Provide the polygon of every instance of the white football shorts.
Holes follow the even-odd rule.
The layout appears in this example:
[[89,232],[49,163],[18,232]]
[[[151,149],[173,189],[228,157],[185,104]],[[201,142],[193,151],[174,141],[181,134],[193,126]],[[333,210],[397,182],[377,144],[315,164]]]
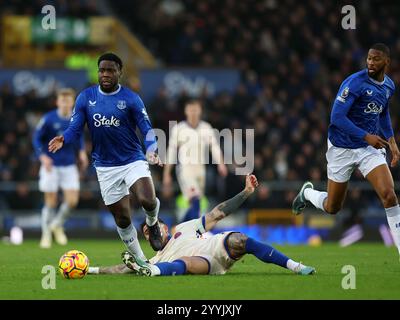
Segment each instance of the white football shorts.
[[78,169],[76,165],[69,165],[67,166],[52,166],[51,170],[47,171],[44,166],[40,166],[39,177],[39,190],[42,192],[57,192],[60,188],[63,190],[80,190],[79,174]]
[[326,158],[328,162],[327,169],[327,175],[329,179],[335,182],[342,183],[349,181],[352,174],[357,167],[365,178],[375,168],[383,164],[387,164],[386,157],[386,148],[379,149],[369,146],[361,148],[353,149],[342,148],[334,146],[328,139],[328,149],[326,154]]
[[139,160],[122,166],[106,167],[96,167],[96,170],[102,197],[105,205],[110,205],[117,202],[127,195],[129,195],[129,188],[139,179],[145,177],[151,178],[151,174],[148,162],[143,160]]
[[205,189],[206,171],[204,165],[178,165],[176,168],[176,172],[177,180],[181,190],[182,194],[188,199],[193,195],[193,191],[199,195],[200,197],[204,195]]
[[[177,226],[176,232],[166,246],[162,251],[157,252],[156,256],[152,257],[149,261],[153,264],[160,262],[172,262],[183,257],[200,257],[204,259],[208,262],[209,270],[209,274],[214,275],[218,275],[225,274],[233,265],[237,260],[232,259],[228,254],[226,240],[231,233],[236,233],[233,231],[229,231],[213,235],[209,237],[203,237],[197,238],[194,235],[194,226],[195,220],[192,221],[186,222]],[[185,225],[184,229],[178,229],[180,225]]]
[[221,275],[226,273],[233,265],[237,260],[232,259],[229,255],[226,243],[226,240],[231,233],[237,233],[230,231],[217,234],[211,237],[211,241],[208,242],[209,247],[210,255],[206,255],[203,257],[210,262],[210,270],[209,274],[214,275]]

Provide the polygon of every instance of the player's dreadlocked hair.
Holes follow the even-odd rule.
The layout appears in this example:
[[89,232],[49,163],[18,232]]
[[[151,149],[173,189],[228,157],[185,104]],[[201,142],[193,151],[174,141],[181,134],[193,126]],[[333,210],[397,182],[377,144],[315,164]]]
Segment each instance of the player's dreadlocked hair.
[[123,64],[121,59],[115,54],[111,52],[109,52],[101,55],[98,59],[98,66],[99,66],[101,61],[105,60],[109,61],[113,61],[118,65],[120,70],[122,70]]
[[377,50],[382,52],[388,57],[390,57],[390,50],[388,46],[383,43],[377,43],[373,44],[370,48],[371,49]]

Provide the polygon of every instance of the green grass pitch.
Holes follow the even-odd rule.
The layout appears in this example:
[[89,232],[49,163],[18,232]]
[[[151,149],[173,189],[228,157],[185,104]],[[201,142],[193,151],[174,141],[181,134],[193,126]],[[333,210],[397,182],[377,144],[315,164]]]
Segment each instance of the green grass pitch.
[[[400,299],[400,266],[397,250],[385,247],[381,244],[359,244],[346,248],[341,248],[336,244],[324,244],[320,247],[298,246],[276,246],[290,257],[316,267],[317,274],[310,276],[299,276],[274,265],[262,263],[252,256],[246,256],[234,265],[230,272],[222,276],[182,276],[149,278],[130,275],[88,275],[84,279],[74,280],[63,279],[57,270],[56,289],[43,289],[41,283],[44,276],[41,272],[43,265],[52,265],[56,267],[60,256],[69,249],[77,249],[87,253],[92,266],[118,264],[123,245],[117,240],[71,240],[67,247],[54,246],[48,250],[39,250],[38,241],[29,240],[20,246],[0,244],[0,299],[184,299],[226,299],[230,300],[241,299]],[[345,274],[341,273],[343,265],[353,265],[356,271],[356,289],[343,290],[341,283]],[[146,244],[142,244],[146,254],[150,256],[150,247]]]

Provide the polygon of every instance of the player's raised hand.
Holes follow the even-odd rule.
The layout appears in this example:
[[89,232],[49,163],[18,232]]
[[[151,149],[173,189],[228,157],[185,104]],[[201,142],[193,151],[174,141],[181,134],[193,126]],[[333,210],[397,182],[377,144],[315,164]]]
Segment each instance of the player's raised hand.
[[248,174],[246,177],[246,182],[245,189],[250,192],[253,193],[258,186],[259,184],[257,179],[255,175],[251,174]]
[[158,154],[154,152],[147,152],[146,155],[147,160],[150,164],[155,165],[159,165],[157,166],[163,167],[163,164],[160,159]]
[[48,149],[51,153],[55,153],[56,152],[60,149],[62,148],[64,142],[64,138],[61,134],[61,136],[57,136],[50,141],[48,145]]
[[389,143],[378,135],[367,134],[364,139],[370,145],[377,149],[385,148],[389,146]]

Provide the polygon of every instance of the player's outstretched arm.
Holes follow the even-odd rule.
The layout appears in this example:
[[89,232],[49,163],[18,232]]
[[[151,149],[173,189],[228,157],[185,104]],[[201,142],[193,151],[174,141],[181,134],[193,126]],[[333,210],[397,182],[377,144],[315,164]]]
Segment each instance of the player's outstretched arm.
[[244,190],[232,198],[223,202],[218,205],[210,212],[205,215],[205,230],[208,231],[212,229],[217,223],[219,221],[226,217],[239,208],[242,204],[255,190],[258,186],[258,182],[255,175],[247,175],[246,178],[245,186]]
[[136,272],[130,269],[124,264],[117,264],[119,265],[107,266],[93,267],[89,267],[89,274],[123,274],[134,273]]

